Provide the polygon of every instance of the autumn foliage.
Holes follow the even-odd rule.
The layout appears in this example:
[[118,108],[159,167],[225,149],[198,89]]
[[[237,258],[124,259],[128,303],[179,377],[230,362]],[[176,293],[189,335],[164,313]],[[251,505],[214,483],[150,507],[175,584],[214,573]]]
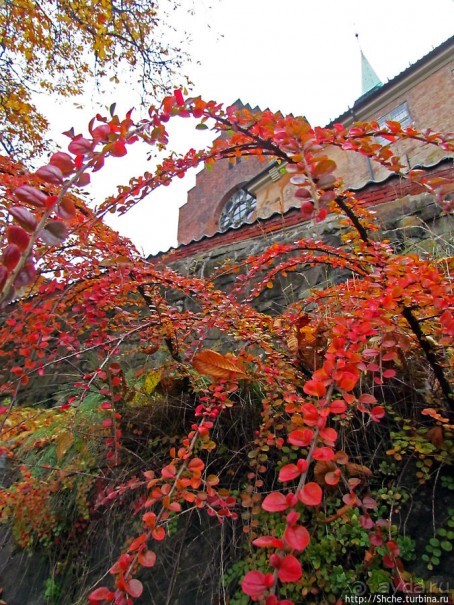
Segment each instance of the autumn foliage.
[[[48,148],[44,135],[49,124],[37,107],[37,92],[63,97],[73,97],[84,92],[86,83],[94,77],[101,91],[106,80],[119,84],[117,73],[121,71],[124,83],[129,73],[140,85],[144,98],[153,99],[169,92],[169,81],[179,81],[181,67],[186,58],[185,53],[176,43],[172,44],[167,41],[166,34],[173,29],[171,17],[161,5],[141,0],[130,0],[126,2],[85,0],[76,2],[65,0],[57,2],[53,0],[12,2],[8,0],[0,4],[0,38],[2,42],[0,61],[3,76],[0,86],[0,121],[2,125],[0,141],[4,153],[18,159],[41,153]],[[173,11],[179,6],[178,2],[173,2]]]
[[[16,536],[24,547],[52,536],[52,520],[16,519],[24,497],[32,508],[43,510],[46,501],[61,490],[79,490],[85,523],[115,502],[131,497],[141,528],[118,553],[101,585],[91,587],[89,603],[131,604],[142,595],[141,569],[155,567],[159,543],[167,538],[170,523],[192,508],[224,522],[243,524],[248,566],[239,582],[244,595],[265,605],[290,605],[323,592],[317,585],[306,552],[315,552],[320,528],[355,526],[368,535],[356,564],[366,578],[372,569],[384,569],[389,582],[402,591],[414,581],[405,566],[392,522],[393,503],[385,517],[374,496],[374,456],[362,456],[350,440],[353,433],[363,443],[377,438],[380,425],[389,417],[407,418],[410,450],[421,430],[435,464],[448,464],[453,425],[452,344],[454,329],[449,259],[422,259],[413,254],[398,253],[381,237],[375,217],[345,188],[329,155],[329,146],[360,153],[430,192],[445,213],[451,211],[451,183],[419,170],[407,171],[390,147],[377,139],[393,142],[410,138],[453,151],[449,138],[429,130],[422,132],[391,122],[381,129],[376,122],[313,129],[303,118],[247,111],[187,97],[178,89],[158,107],[150,107],[148,118],[135,123],[132,114],[94,117],[84,135],[68,131],[69,149],[55,153],[34,173],[4,157],[0,165],[2,191],[0,284],[1,288],[0,353],[2,452],[21,475],[0,497],[2,516],[16,527]],[[130,242],[102,223],[106,212],[124,213],[162,184],[194,167],[251,155],[279,160],[298,189],[304,219],[317,224],[337,213],[344,238],[339,248],[314,239],[273,246],[241,267],[228,267],[237,277],[231,293],[218,291],[211,280],[179,275],[162,263],[141,258]],[[137,140],[164,149],[168,140],[166,122],[182,117],[224,133],[210,148],[164,159],[153,174],[140,175],[93,211],[79,194],[108,156],[123,157]],[[157,385],[168,391],[178,389],[192,401],[188,430],[166,448],[166,461],[128,471],[125,431],[130,430],[130,410],[144,401],[152,409]],[[341,284],[319,289],[274,317],[257,312],[252,303],[281,274],[319,264],[346,271],[349,277]],[[252,393],[256,414],[250,440],[244,446],[239,485],[231,486],[229,465],[221,462],[222,418],[240,415],[246,392]],[[33,386],[55,371],[64,374],[70,369],[75,379],[64,380],[47,407],[28,400]],[[41,469],[27,468],[27,451],[55,445],[55,461]],[[195,303],[181,310],[167,295],[176,290]],[[222,334],[217,351],[203,343],[213,328]],[[70,450],[76,447],[78,431],[88,436],[68,464]],[[45,426],[56,428],[40,437]],[[397,407],[391,393],[403,403]]]

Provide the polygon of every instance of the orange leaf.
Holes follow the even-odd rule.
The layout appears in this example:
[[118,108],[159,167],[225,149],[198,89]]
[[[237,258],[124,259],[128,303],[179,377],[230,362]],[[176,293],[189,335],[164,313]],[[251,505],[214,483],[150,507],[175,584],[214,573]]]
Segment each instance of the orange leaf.
[[164,540],[165,536],[165,529],[161,526],[157,526],[159,527],[155,527],[152,531],[152,535],[155,540],[160,541]]
[[195,354],[192,363],[193,367],[201,374],[207,375],[214,378],[227,379],[234,373],[243,378],[247,378],[247,376],[240,367],[235,364],[232,360],[217,352],[209,349],[206,349]]
[[326,158],[319,160],[313,169],[314,176],[320,176],[320,175],[333,172],[336,168],[336,164],[333,160]]
[[133,551],[136,550],[146,543],[147,539],[147,534],[144,533],[134,539],[128,548],[129,551]]

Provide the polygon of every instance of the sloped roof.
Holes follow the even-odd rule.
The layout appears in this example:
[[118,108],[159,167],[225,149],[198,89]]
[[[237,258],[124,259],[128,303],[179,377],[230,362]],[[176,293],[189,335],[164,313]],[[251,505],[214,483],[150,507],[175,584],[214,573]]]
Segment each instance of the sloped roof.
[[382,85],[377,85],[369,91],[363,94],[356,100],[353,106],[331,121],[327,126],[330,126],[338,121],[342,123],[353,115],[359,110],[369,104],[372,100],[377,99],[403,81],[421,68],[447,51],[454,45],[454,36],[452,36],[404,70]]

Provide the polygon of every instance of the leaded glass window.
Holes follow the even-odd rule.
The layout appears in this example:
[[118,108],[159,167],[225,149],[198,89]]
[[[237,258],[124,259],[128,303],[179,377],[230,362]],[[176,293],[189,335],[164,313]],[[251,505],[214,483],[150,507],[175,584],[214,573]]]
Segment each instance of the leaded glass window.
[[234,228],[239,226],[249,219],[255,209],[256,203],[255,197],[244,189],[239,189],[230,197],[222,210],[219,223],[221,231],[224,231],[230,228]]
[[410,125],[412,121],[407,103],[405,102],[400,105],[396,107],[391,111],[378,119],[378,122],[381,127],[385,127],[387,120],[395,121],[400,123],[402,127],[406,127]]

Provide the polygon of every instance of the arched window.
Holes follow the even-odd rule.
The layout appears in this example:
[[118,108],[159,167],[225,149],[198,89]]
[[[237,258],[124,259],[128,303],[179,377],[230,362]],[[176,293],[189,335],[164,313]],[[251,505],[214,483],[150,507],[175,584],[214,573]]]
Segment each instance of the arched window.
[[239,189],[228,199],[221,213],[219,224],[220,226],[220,230],[223,231],[233,227],[237,227],[244,223],[252,214],[255,209],[256,203],[255,197],[244,189]]

